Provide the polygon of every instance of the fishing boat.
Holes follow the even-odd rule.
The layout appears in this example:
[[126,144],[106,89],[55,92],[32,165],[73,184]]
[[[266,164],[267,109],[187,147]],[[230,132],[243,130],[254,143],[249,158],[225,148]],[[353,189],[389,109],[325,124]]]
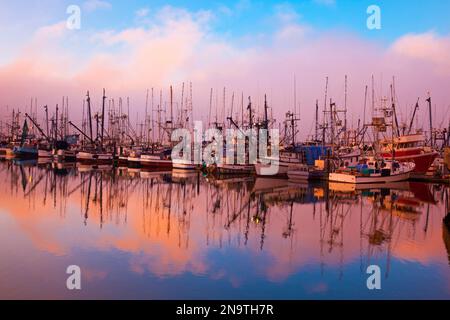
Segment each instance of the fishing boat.
[[350,168],[339,169],[334,172],[329,174],[329,181],[354,184],[362,184],[385,183],[408,180],[415,167],[415,164],[411,162],[400,162],[393,160],[378,160],[370,157],[367,161],[364,160],[365,163],[359,164],[356,169]]
[[57,161],[61,162],[66,161],[75,161],[77,157],[77,151],[73,149],[71,149],[71,146],[65,141],[56,141],[56,142],[52,151],[53,155],[53,158]]
[[287,174],[289,179],[289,180],[298,181],[307,181],[311,179],[310,168],[306,165],[304,165],[300,164],[302,165],[291,166]]
[[141,154],[140,161],[140,162],[143,167],[158,168],[172,168],[173,166],[172,160],[171,157],[171,150],[167,149],[169,150],[165,150],[158,153],[151,153],[147,154],[145,153]]
[[139,150],[131,150],[127,158],[127,163],[131,166],[135,166],[133,167],[140,166],[141,162],[141,151]]
[[38,144],[38,157],[41,159],[53,159],[53,155],[52,150],[48,142],[42,142]]
[[13,150],[12,151],[15,158],[24,159],[37,159],[38,157],[38,149],[36,145],[30,144],[24,144],[20,146],[14,146]]
[[344,165],[346,167],[354,167],[358,164],[360,159],[362,155],[361,149],[357,146],[348,146],[346,147],[342,147],[337,150],[337,156],[341,161]]
[[75,161],[77,158],[77,153],[75,150],[71,150],[67,149],[66,150],[62,149],[54,149],[53,152],[53,158],[59,162],[68,161]]
[[176,170],[180,170],[191,171],[196,170],[200,167],[199,166],[191,163],[187,163],[178,161],[173,161],[173,169]]
[[113,155],[109,153],[104,152],[90,151],[80,151],[76,156],[77,161],[84,163],[96,163],[100,164],[109,163],[113,162]]
[[291,146],[286,149],[280,151],[279,158],[267,157],[265,162],[269,161],[269,164],[263,164],[259,163],[255,165],[256,174],[259,176],[267,175],[271,175],[269,170],[269,174],[265,174],[264,169],[268,170],[270,166],[278,165],[278,173],[274,176],[281,177],[287,177],[289,171],[294,168],[303,165],[314,167],[316,161],[326,156],[330,149],[328,146],[308,145],[297,145],[295,148]]
[[278,173],[274,176],[287,176],[290,167],[299,165],[305,162],[304,154],[300,152],[296,152],[293,150],[287,150],[283,151],[280,151],[280,154],[278,158],[274,157],[266,157],[264,162],[269,162],[269,164],[264,164],[259,162],[255,165],[255,169],[257,176],[261,176],[274,175],[272,174],[265,174],[265,170],[266,172],[272,166],[278,166]]
[[397,137],[392,140],[384,140],[380,142],[381,150],[381,156],[386,159],[392,159],[393,156],[398,162],[413,162],[415,165],[414,174],[426,174],[429,169],[432,165],[434,161],[438,156],[438,152],[434,152],[431,147],[425,147],[425,136],[422,134],[413,134],[411,135],[405,135]]

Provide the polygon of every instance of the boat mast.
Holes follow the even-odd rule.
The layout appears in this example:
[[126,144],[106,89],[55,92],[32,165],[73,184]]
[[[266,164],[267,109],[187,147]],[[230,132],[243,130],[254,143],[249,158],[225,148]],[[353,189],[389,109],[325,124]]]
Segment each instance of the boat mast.
[[211,118],[212,108],[213,92],[213,88],[211,88],[210,93],[210,98],[209,109],[208,122],[208,126],[211,127]]
[[55,128],[55,141],[58,141],[58,115],[59,111],[58,104],[56,106],[56,113]]
[[89,90],[87,93],[87,99],[88,117],[88,121],[89,127],[90,139],[88,140],[92,141],[93,134],[92,119],[91,108],[90,101]]
[[49,122],[48,117],[48,106],[46,106],[48,105],[44,106],[46,118],[46,135],[49,136],[49,129],[48,120]]
[[105,106],[106,96],[105,89],[103,89],[102,107],[101,122],[101,136],[100,134],[101,140],[101,145],[103,149],[104,137],[104,122]]
[[329,80],[327,75],[326,79],[325,94],[324,106],[323,113],[324,113],[323,120],[323,131],[322,144],[325,145],[326,143],[326,126],[327,128],[326,121],[327,104],[328,96],[328,82]]
[[415,117],[416,113],[419,108],[419,102],[420,98],[418,98],[415,106],[413,114],[411,120],[408,131],[408,134],[412,133],[411,132]]
[[[347,133],[347,106],[348,88],[348,77],[349,76],[345,75],[345,90],[344,107],[344,132]],[[346,134],[345,134],[346,136],[348,135]]]
[[400,136],[400,132],[399,128],[397,115],[396,110],[395,95],[396,97],[395,90],[395,77],[393,77],[393,82],[391,86],[391,93],[392,107],[395,121],[396,129],[397,136]]
[[432,118],[432,106],[430,93],[428,93],[428,97],[426,101],[428,102],[429,112],[429,117],[430,135],[430,141],[431,147],[434,147],[433,135]]
[[253,127],[253,119],[252,108],[251,97],[248,98],[249,102],[247,109],[249,110],[249,128],[252,129]]
[[148,123],[148,106],[149,94],[149,90],[147,89],[146,97],[145,112],[144,129],[144,137],[147,145],[148,147],[149,141],[149,136],[148,132],[149,128]]
[[[268,110],[267,97],[266,93],[264,97],[265,98],[264,107],[264,129],[268,130],[269,128]],[[233,94],[233,98],[234,100],[234,96]]]
[[318,140],[318,129],[319,123],[318,125],[319,118],[318,120],[319,104],[319,100],[316,100],[316,104],[315,117],[315,139],[314,139],[316,143]]

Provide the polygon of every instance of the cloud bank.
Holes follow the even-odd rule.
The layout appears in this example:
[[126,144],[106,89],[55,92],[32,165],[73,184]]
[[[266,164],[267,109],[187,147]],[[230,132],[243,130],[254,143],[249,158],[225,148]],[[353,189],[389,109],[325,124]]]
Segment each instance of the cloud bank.
[[[269,34],[253,34],[235,40],[214,32],[212,26],[217,16],[211,11],[190,12],[181,8],[166,6],[157,11],[142,9],[136,13],[136,25],[123,29],[69,31],[65,26],[65,21],[42,27],[34,33],[33,37],[13,59],[0,67],[0,108],[25,108],[32,97],[37,97],[40,104],[57,104],[63,95],[68,95],[71,102],[71,113],[78,116],[86,90],[91,90],[96,104],[100,104],[100,91],[105,86],[109,97],[131,97],[133,111],[143,113],[146,89],[163,90],[164,100],[168,100],[168,87],[174,85],[176,98],[180,100],[182,82],[193,82],[194,118],[205,120],[209,109],[210,88],[214,88],[221,108],[223,87],[227,88],[226,105],[230,106],[232,93],[252,97],[255,106],[262,111],[263,97],[267,93],[273,115],[281,119],[288,110],[293,109],[294,98],[293,78],[297,83],[297,99],[303,124],[301,133],[304,137],[311,132],[315,101],[319,99],[321,108],[324,104],[325,76],[330,78],[329,96],[342,105],[344,101],[344,75],[349,77],[349,92],[348,96],[349,122],[355,124],[362,115],[365,85],[370,84],[371,74],[375,75],[377,98],[388,94],[392,76],[396,77],[398,99],[401,117],[405,122],[418,96],[423,98],[431,91],[436,107],[436,113],[443,115],[449,103],[447,86],[450,81],[450,37],[430,32],[419,34],[407,34],[387,46],[377,42],[364,39],[348,32],[330,31],[319,31],[299,22],[299,17],[287,8],[278,9],[273,18],[274,32]],[[107,8],[106,1],[89,1],[91,8]]]

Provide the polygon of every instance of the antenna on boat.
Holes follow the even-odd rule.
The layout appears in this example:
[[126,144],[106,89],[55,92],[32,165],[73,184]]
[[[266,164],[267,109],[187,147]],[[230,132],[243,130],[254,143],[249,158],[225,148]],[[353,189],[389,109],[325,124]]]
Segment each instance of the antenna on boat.
[[344,107],[344,129],[346,133],[347,131],[347,103],[348,85],[348,77],[349,76],[345,75],[345,90]]

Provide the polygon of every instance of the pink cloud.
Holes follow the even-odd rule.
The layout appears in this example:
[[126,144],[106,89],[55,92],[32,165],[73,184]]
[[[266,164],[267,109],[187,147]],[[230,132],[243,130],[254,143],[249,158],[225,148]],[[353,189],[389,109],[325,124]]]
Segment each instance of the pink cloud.
[[[399,102],[405,122],[410,108],[419,96],[424,97],[430,90],[439,112],[444,113],[448,102],[446,83],[450,81],[449,63],[449,39],[431,33],[404,36],[388,47],[345,33],[319,33],[304,25],[297,23],[286,10],[282,11],[284,19],[278,21],[273,35],[263,35],[259,38],[247,38],[244,45],[217,36],[209,31],[209,23],[213,16],[207,12],[191,13],[181,9],[166,7],[152,18],[153,23],[122,30],[110,30],[93,33],[77,33],[61,30],[61,24],[45,27],[38,31],[26,50],[12,62],[0,68],[0,106],[24,107],[31,96],[36,96],[41,103],[48,104],[57,103],[62,95],[69,95],[77,113],[86,90],[99,91],[105,86],[110,97],[131,96],[133,110],[142,112],[147,88],[165,89],[164,100],[167,100],[167,90],[170,84],[175,86],[176,99],[180,99],[182,82],[192,81],[194,86],[194,107],[197,115],[202,115],[202,120],[206,120],[206,112],[209,108],[209,94],[211,86],[221,92],[225,85],[228,93],[234,92],[253,96],[254,106],[262,110],[263,96],[267,92],[274,116],[281,120],[286,111],[293,108],[293,76],[296,74],[301,112],[304,123],[301,133],[303,137],[311,133],[314,106],[317,98],[323,106],[325,76],[330,78],[329,96],[342,105],[344,98],[344,75],[349,76],[349,119],[354,125],[362,114],[365,85],[370,83],[370,78],[373,73],[377,80],[377,96],[389,95],[389,83],[392,76],[396,76]],[[383,92],[379,87],[383,78]]]
[[435,70],[446,74],[450,74],[450,37],[440,37],[431,31],[427,33],[419,34],[408,34],[397,40],[392,47],[394,52],[399,55],[411,59],[428,62],[434,66]]

